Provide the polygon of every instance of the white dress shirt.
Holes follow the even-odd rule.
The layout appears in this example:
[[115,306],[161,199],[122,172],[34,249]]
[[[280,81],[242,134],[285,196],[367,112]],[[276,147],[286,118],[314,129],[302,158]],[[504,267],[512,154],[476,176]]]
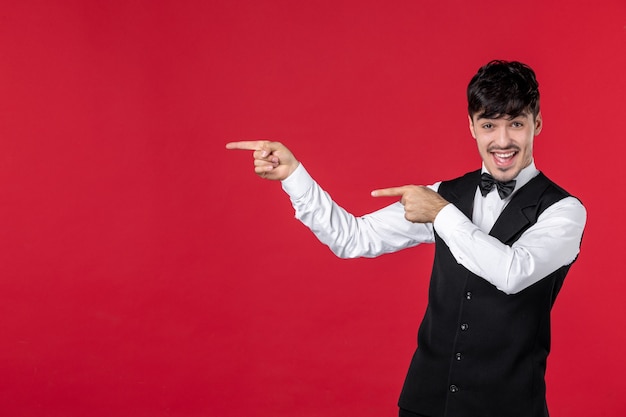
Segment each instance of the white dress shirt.
[[[404,207],[398,202],[358,218],[349,213],[333,201],[301,165],[282,183],[283,189],[290,197],[297,218],[303,223],[338,256],[344,258],[373,257],[415,246],[421,243],[433,243],[435,230],[450,249],[457,262],[475,274],[486,280],[507,294],[514,294],[530,286],[557,269],[574,261],[578,253],[586,219],[586,210],[577,198],[567,197],[547,208],[539,217],[536,224],[527,229],[512,246],[505,245],[488,233],[511,197],[501,200],[495,188],[483,198],[477,186],[472,219],[470,220],[453,205],[449,204],[440,211],[433,223],[413,223],[405,219]],[[533,163],[518,174],[514,193],[539,173]],[[440,181],[429,187],[437,192]]]

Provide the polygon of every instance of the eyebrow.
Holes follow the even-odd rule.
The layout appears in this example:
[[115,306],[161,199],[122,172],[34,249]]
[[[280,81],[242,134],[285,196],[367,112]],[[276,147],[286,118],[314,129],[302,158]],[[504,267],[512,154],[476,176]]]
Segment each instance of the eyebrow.
[[489,121],[492,120],[496,120],[505,119],[509,121],[511,121],[520,118],[528,119],[530,114],[526,113],[522,113],[514,117],[511,117],[507,115],[502,116],[498,117],[486,118],[488,117],[480,117],[476,118],[476,121],[485,120]]

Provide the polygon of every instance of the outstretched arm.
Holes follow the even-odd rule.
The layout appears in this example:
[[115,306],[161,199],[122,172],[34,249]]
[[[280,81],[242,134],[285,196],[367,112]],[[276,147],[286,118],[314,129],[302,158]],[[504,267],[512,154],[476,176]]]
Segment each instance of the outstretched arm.
[[397,203],[362,217],[356,217],[335,203],[328,194],[313,180],[305,169],[296,159],[287,147],[278,142],[263,141],[228,142],[226,149],[253,150],[254,170],[260,177],[272,180],[281,180],[283,188],[290,197],[297,218],[308,227],[322,243],[326,244],[336,255],[343,258],[372,257],[414,246],[420,243],[433,241],[432,226],[409,222],[404,217],[404,208]]
[[284,180],[295,171],[299,164],[292,152],[286,147],[280,143],[264,140],[258,141],[247,141],[231,142],[226,144],[226,149],[249,150],[253,151],[254,163],[254,169],[257,175],[263,178],[271,180]]

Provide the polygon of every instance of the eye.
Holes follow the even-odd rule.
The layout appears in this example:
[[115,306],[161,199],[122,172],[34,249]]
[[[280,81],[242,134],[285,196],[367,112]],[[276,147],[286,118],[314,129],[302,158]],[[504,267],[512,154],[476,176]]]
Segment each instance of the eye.
[[524,126],[523,122],[515,121],[511,123],[512,127],[516,128],[520,128]]
[[482,128],[485,129],[489,129],[493,128],[493,124],[491,123],[486,123],[482,125]]

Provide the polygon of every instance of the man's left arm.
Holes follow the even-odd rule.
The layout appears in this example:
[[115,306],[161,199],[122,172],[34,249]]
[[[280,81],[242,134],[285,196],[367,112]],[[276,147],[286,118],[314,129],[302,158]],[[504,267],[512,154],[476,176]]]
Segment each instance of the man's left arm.
[[536,223],[523,233],[521,237],[511,246],[506,245],[481,230],[475,225],[453,205],[449,204],[439,211],[434,221],[434,228],[450,249],[457,262],[494,285],[500,290],[508,294],[515,294],[537,282],[559,268],[573,262],[579,253],[582,236],[586,220],[586,210],[578,199],[571,197],[567,197],[546,209],[539,217]]
[[536,223],[523,233],[521,237],[511,246],[504,244],[478,227],[459,210],[434,191],[422,186],[409,185],[405,186],[376,190],[371,193],[375,197],[399,196],[405,208],[405,217],[412,222],[423,223],[432,222],[435,230],[448,246],[457,262],[475,274],[490,282],[500,290],[508,294],[515,294],[537,282],[559,268],[573,262],[578,254],[586,220],[586,210],[578,199],[571,197],[567,197],[547,208],[539,217]]

